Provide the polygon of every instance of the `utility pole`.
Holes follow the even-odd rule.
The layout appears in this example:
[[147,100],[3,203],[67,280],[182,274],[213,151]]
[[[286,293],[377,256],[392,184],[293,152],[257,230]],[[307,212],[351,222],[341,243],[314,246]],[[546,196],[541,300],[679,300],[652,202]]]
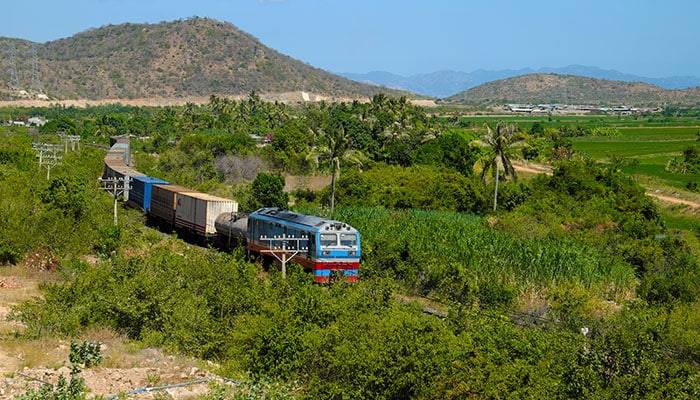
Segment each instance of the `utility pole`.
[[77,144],[78,150],[80,149],[80,145],[79,144],[80,140],[80,136],[76,135],[70,135],[63,133],[59,133],[59,136],[61,140],[64,144],[65,145],[64,152],[66,152],[67,154],[69,144],[70,144],[71,150],[74,151],[76,150],[76,142]]
[[131,182],[131,177],[127,177],[123,178],[112,177],[104,178],[98,178],[98,182],[101,182],[102,188],[113,196],[113,203],[114,223],[115,227],[118,223],[117,208],[117,199],[119,195],[122,195],[130,190]]
[[275,258],[281,262],[282,268],[282,277],[286,279],[286,264],[294,258],[298,254],[300,250],[307,250],[307,247],[302,248],[300,247],[302,241],[307,241],[307,245],[308,247],[308,236],[303,235],[300,237],[287,237],[285,233],[281,236],[274,235],[271,239],[264,235],[260,237],[260,241],[269,241],[269,248],[267,249],[259,250],[263,253],[272,254]]
[[37,143],[33,143],[32,146],[33,150],[37,153],[36,156],[39,160],[39,168],[43,167],[47,169],[47,180],[51,179],[50,178],[50,171],[53,167],[61,164],[62,156],[56,154],[64,147],[59,144]]

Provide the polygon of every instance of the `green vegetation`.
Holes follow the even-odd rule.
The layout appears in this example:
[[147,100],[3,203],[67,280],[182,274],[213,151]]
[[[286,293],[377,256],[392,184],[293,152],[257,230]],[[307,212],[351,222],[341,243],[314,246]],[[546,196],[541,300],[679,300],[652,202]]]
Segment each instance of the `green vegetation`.
[[[665,111],[661,114],[653,114],[625,116],[601,115],[579,116],[551,116],[551,121],[545,116],[519,115],[500,117],[503,121],[515,125],[532,136],[523,150],[526,159],[550,163],[553,154],[542,150],[540,138],[549,138],[556,143],[556,138],[570,142],[566,145],[569,150],[603,163],[616,164],[626,173],[653,179],[656,186],[665,186],[686,191],[692,183],[700,181],[700,175],[691,168],[675,168],[672,164],[676,163],[683,164],[684,152],[697,145],[700,132],[700,119],[696,116],[674,116]],[[488,116],[472,116],[461,119],[461,124],[467,126],[478,126],[494,119]],[[601,131],[612,130],[614,134],[594,134]],[[684,114],[693,114],[690,110]]]
[[59,376],[58,382],[55,386],[44,382],[38,390],[28,390],[25,394],[18,396],[18,400],[78,400],[85,399],[86,395],[89,390],[86,386],[84,378],[80,377],[83,368],[88,368],[99,365],[102,360],[101,344],[84,340],[81,344],[71,340],[69,359],[71,363],[71,372],[69,381],[62,375]]
[[574,142],[576,150],[584,153],[597,160],[608,162],[617,158],[624,160],[635,160],[636,162],[622,167],[627,173],[648,175],[660,179],[667,185],[682,189],[690,182],[700,180],[700,172],[691,168],[673,168],[668,165],[672,163],[697,141],[696,136],[700,128],[678,127],[650,127],[648,128],[619,128],[622,136],[606,138],[596,138],[586,137],[576,138]]
[[[357,227],[362,235],[362,257],[359,282],[319,285],[296,264],[288,267],[286,280],[274,266],[267,269],[247,258],[240,247],[228,254],[189,245],[176,237],[164,237],[143,225],[143,215],[121,207],[120,226],[112,227],[111,198],[99,190],[95,178],[101,174],[104,151],[89,147],[68,153],[49,181],[35,163],[27,128],[0,127],[0,263],[29,263],[35,254],[47,254],[57,272],[39,288],[42,295],[15,307],[10,318],[24,323],[23,338],[75,337],[92,328],[109,329],[141,344],[216,362],[218,374],[264,384],[241,393],[266,393],[283,398],[455,399],[460,398],[694,398],[700,395],[700,238],[695,215],[674,211],[676,229],[669,229],[664,213],[626,170],[645,167],[647,158],[631,151],[632,138],[666,144],[693,134],[694,128],[630,128],[593,121],[506,121],[527,143],[511,156],[551,164],[553,174],[500,182],[496,212],[492,204],[496,182],[481,182],[473,167],[486,152],[473,141],[487,133],[482,119],[432,117],[403,99],[375,96],[368,103],[314,104],[294,107],[279,103],[266,103],[253,93],[245,100],[210,99],[209,105],[159,108],[44,109],[86,140],[102,143],[115,131],[132,134],[138,169],[170,181],[238,199],[247,207],[286,204],[283,173],[338,175],[333,189],[293,191],[299,211],[329,216],[334,202],[333,217]],[[583,155],[580,144],[619,143],[620,155]],[[362,163],[322,161],[339,161],[351,151],[362,155]],[[92,363],[95,347],[84,346],[81,364]],[[1,110],[0,115],[33,115],[34,109]],[[213,387],[210,399],[231,395],[225,387]],[[337,138],[345,140],[344,151],[327,152]],[[38,130],[46,139],[55,134],[56,124]],[[82,261],[88,253],[100,256],[97,265]],[[694,152],[681,160],[694,166]],[[674,155],[680,164],[683,147]]]

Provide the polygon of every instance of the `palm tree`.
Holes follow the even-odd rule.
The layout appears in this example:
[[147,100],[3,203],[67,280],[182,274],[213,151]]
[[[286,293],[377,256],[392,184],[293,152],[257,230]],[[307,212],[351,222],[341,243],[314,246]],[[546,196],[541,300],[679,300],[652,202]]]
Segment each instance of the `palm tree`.
[[475,163],[474,167],[477,172],[480,171],[482,180],[485,180],[490,171],[495,177],[495,185],[493,209],[495,212],[497,205],[500,171],[503,170],[505,178],[512,177],[516,182],[517,176],[511,162],[510,157],[514,146],[520,143],[520,139],[516,134],[518,128],[514,125],[506,125],[499,121],[496,126],[495,131],[486,123],[487,132],[477,144],[487,148],[487,152]]
[[339,124],[335,129],[329,129],[330,132],[326,132],[324,136],[326,142],[313,149],[310,156],[319,161],[326,161],[331,163],[332,167],[331,190],[331,198],[330,213],[332,217],[334,212],[335,194],[335,182],[340,170],[340,163],[342,159],[357,165],[361,167],[364,156],[361,152],[352,149],[352,141],[348,136],[343,125]]

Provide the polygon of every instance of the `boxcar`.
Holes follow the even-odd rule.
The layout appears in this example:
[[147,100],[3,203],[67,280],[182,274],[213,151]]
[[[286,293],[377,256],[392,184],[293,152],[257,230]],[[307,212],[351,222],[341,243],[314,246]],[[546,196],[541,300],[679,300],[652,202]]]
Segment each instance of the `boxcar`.
[[170,184],[166,181],[160,179],[143,175],[145,176],[132,176],[131,187],[130,189],[127,203],[132,206],[136,207],[146,212],[150,210],[152,194],[152,187],[157,184],[166,185]]
[[176,204],[179,194],[195,192],[195,190],[176,185],[170,185],[154,184],[152,187],[150,208],[149,215],[158,219],[172,226],[175,224],[176,210]]
[[176,202],[175,226],[190,229],[199,235],[206,237],[212,237],[216,234],[215,223],[217,217],[223,213],[233,213],[238,211],[238,204],[236,201],[207,194],[198,192],[187,192],[178,194]]

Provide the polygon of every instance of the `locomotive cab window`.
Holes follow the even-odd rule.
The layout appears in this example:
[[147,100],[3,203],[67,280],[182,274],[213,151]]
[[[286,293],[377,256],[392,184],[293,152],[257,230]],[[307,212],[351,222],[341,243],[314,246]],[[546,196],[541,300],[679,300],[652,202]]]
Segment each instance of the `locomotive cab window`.
[[354,234],[346,233],[341,233],[340,236],[340,245],[342,246],[353,247],[357,246],[357,235],[353,233]]
[[321,246],[323,247],[336,246],[337,244],[337,235],[335,234],[331,234],[321,233],[320,238]]

